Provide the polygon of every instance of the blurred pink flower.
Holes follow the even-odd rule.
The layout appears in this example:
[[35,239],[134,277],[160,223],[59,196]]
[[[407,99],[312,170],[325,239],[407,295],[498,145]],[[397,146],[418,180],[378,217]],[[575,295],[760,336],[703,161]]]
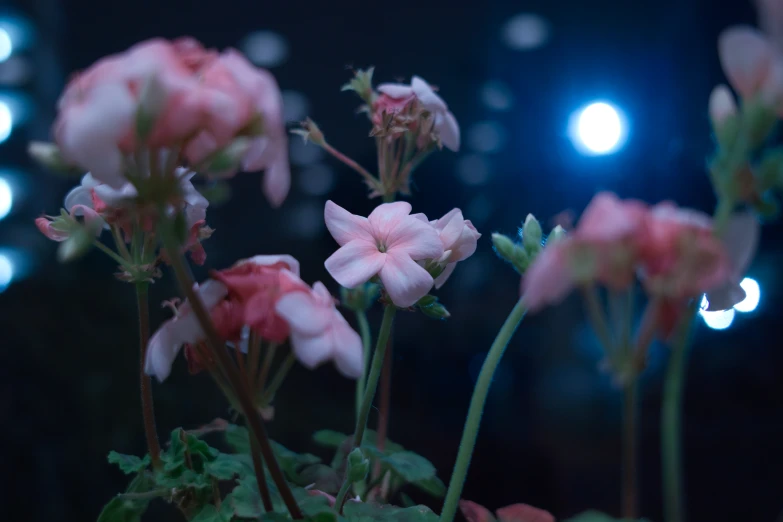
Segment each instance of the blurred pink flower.
[[437,95],[429,84],[417,75],[413,77],[410,85],[400,84],[381,84],[376,88],[381,94],[389,98],[381,101],[377,109],[400,110],[406,106],[412,97],[416,99],[423,109],[431,113],[433,120],[433,129],[445,147],[456,152],[460,147],[460,131],[459,126],[454,116],[449,110],[445,102]]
[[486,508],[474,502],[465,500],[461,500],[459,503],[460,510],[468,522],[494,522],[497,520],[501,522],[555,522],[555,517],[550,513],[544,510],[525,504],[515,504],[496,510],[497,518]]
[[309,292],[289,292],[278,299],[275,306],[276,313],[287,321],[291,330],[290,339],[293,350],[298,360],[305,366],[312,369],[331,359],[342,374],[349,378],[358,379],[363,373],[363,351],[361,338],[351,327],[336,308],[334,299],[321,282],[316,282]]
[[728,222],[721,239],[728,257],[730,270],[728,278],[718,285],[707,291],[708,311],[717,311],[730,309],[747,297],[745,291],[741,288],[740,283],[747,271],[755,255],[758,245],[761,227],[755,216],[749,212],[735,213]]
[[420,213],[412,216],[433,226],[438,233],[444,250],[445,258],[441,261],[446,264],[443,271],[435,280],[435,287],[440,288],[450,276],[458,262],[462,261],[473,255],[477,247],[477,242],[481,235],[469,220],[465,220],[460,209],[455,208],[437,220],[429,221],[425,215]]
[[331,201],[327,201],[325,208],[325,222],[330,232],[341,247],[325,261],[325,267],[337,282],[346,288],[355,288],[378,274],[385,289],[394,304],[400,307],[409,307],[429,292],[435,282],[430,274],[415,261],[437,259],[444,253],[438,233],[433,226],[410,215],[411,205],[406,202],[385,203],[379,206],[366,218],[352,214]]
[[[35,223],[40,232],[44,234],[48,239],[60,242],[67,240],[72,233],[68,230],[69,226],[63,220],[68,221],[68,218],[60,216],[54,217],[42,216],[35,219]],[[84,219],[84,224],[89,228],[94,227],[98,236],[102,229],[103,219],[91,208],[84,205],[73,205],[70,210],[70,219],[74,221],[76,216],[82,216]],[[76,223],[71,222],[73,226],[77,226]]]

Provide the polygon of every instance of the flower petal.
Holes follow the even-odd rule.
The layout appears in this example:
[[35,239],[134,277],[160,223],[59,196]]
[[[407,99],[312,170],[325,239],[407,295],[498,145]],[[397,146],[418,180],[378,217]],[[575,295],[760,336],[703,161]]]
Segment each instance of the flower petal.
[[436,118],[435,129],[442,144],[447,148],[455,152],[459,152],[461,140],[459,124],[454,116],[450,111],[439,114],[440,118]]
[[174,361],[183,343],[175,337],[175,329],[172,328],[173,322],[167,322],[152,336],[148,344],[145,362],[145,373],[151,376],[155,376],[159,382],[163,382],[169,375]]
[[489,510],[482,506],[474,502],[465,500],[459,500],[459,506],[460,510],[468,522],[494,522],[495,518]]
[[387,255],[379,252],[374,244],[360,239],[356,239],[342,246],[325,261],[325,267],[330,274],[338,283],[347,288],[353,288],[366,282],[380,271],[384,265]]
[[364,371],[363,350],[362,340],[358,333],[352,329],[336,309],[332,311],[337,317],[333,323],[331,334],[334,345],[334,356],[335,365],[340,373],[346,377],[353,379],[358,379]]
[[339,245],[343,246],[353,240],[360,239],[370,242],[374,242],[369,221],[366,218],[352,214],[330,200],[326,202],[324,213],[325,223],[329,231]]
[[758,245],[761,227],[754,215],[749,212],[734,213],[727,224],[722,239],[731,263],[734,277],[738,280],[745,274],[755,255]]
[[425,80],[418,76],[412,76],[411,87],[420,103],[428,110],[432,112],[437,112],[446,111],[447,107],[445,103],[435,92],[432,88]]
[[383,243],[387,243],[387,238],[390,232],[400,221],[409,216],[412,209],[410,203],[402,201],[381,204],[373,210],[367,218],[371,227],[371,232],[374,239]]
[[333,347],[326,333],[316,336],[309,337],[296,332],[292,332],[290,338],[292,348],[297,358],[303,365],[309,369],[314,369],[331,358]]
[[291,184],[291,180],[290,169],[287,152],[287,139],[286,139],[278,152],[270,162],[266,168],[263,179],[263,192],[273,208],[279,208],[286,198],[289,192]]
[[526,272],[522,280],[521,292],[530,313],[537,311],[548,305],[556,304],[563,300],[573,288],[575,284],[571,270],[568,269],[566,256],[567,252],[568,238],[545,248],[535,259]]
[[453,272],[456,266],[457,262],[452,262],[447,264],[443,271],[435,280],[435,288],[440,289],[446,282]]
[[399,84],[385,83],[377,86],[377,91],[393,98],[406,98],[414,94],[412,87],[403,84]]
[[238,262],[235,266],[238,266],[245,263],[250,263],[261,266],[270,266],[281,262],[287,265],[289,270],[297,276],[300,274],[300,264],[297,259],[289,255],[258,255]]
[[745,299],[746,293],[738,283],[734,282],[727,282],[706,293],[708,304],[706,311],[722,311],[730,309]]
[[427,271],[410,258],[409,254],[390,251],[386,256],[386,261],[380,272],[380,278],[393,303],[397,306],[403,308],[412,306],[421,298],[427,294],[434,284],[433,278]]
[[438,259],[444,252],[444,245],[436,229],[430,224],[410,216],[406,216],[397,222],[389,232],[385,241],[387,252],[410,256],[413,260]]
[[70,213],[72,213],[72,208],[76,205],[81,205],[89,207],[93,207],[91,189],[82,185],[78,186],[73,188],[66,196],[64,202],[64,208]]
[[774,51],[766,36],[754,28],[743,26],[737,26],[723,31],[719,37],[718,48],[721,65],[732,86],[744,97],[751,97],[761,88],[769,74],[774,60]]
[[520,503],[501,508],[496,510],[497,517],[500,522],[555,522],[555,517],[550,513],[544,510],[525,504]]
[[313,296],[305,292],[291,292],[280,297],[275,304],[275,311],[288,322],[292,332],[306,336],[322,335],[329,325],[331,318],[331,308],[320,306],[316,303]]

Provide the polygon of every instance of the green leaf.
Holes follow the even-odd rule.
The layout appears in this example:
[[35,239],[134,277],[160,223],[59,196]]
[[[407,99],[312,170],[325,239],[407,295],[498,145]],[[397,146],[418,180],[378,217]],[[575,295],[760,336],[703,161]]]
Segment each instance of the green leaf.
[[307,485],[302,479],[300,472],[303,468],[320,463],[321,459],[315,455],[309,454],[298,454],[273,441],[270,441],[274,453],[287,478],[292,481],[301,486]]
[[376,449],[372,448],[375,452],[375,456],[381,461],[384,466],[402,478],[407,482],[412,483],[429,480],[435,476],[436,471],[432,463],[425,458],[413,452],[407,451],[393,453],[389,455],[380,452]]
[[250,453],[250,449],[249,434],[247,429],[243,427],[231,424],[225,429],[225,441],[238,453]]
[[209,462],[205,465],[205,472],[211,476],[219,480],[229,480],[236,476],[243,478],[253,472],[252,467],[249,470],[244,455],[238,455],[219,453],[217,457],[213,461]]
[[313,434],[313,440],[318,444],[327,447],[339,447],[348,436],[339,432],[331,430],[319,430]]
[[331,467],[321,463],[303,468],[299,473],[301,480],[300,485],[304,486],[312,484],[313,488],[334,495],[338,492],[342,484],[342,477]]
[[220,511],[213,505],[209,504],[204,507],[195,517],[191,519],[191,522],[230,522],[231,518]]
[[[240,518],[259,518],[266,512],[260,494],[255,476],[241,479],[230,495],[234,514]],[[273,481],[267,473],[266,480],[272,501],[274,511],[285,512],[286,508]]]
[[617,519],[606,514],[595,510],[589,510],[565,521],[566,522],[650,522],[646,519],[638,519],[638,520],[623,518],[625,519]]
[[210,477],[206,475],[187,468],[182,468],[173,473],[160,473],[156,474],[155,479],[156,484],[161,487],[181,489],[191,488],[196,490],[203,489],[212,489],[212,482]]
[[148,467],[151,461],[149,455],[145,455],[143,459],[133,455],[121,454],[115,451],[111,451],[108,456],[108,462],[111,464],[115,464],[126,474],[134,474],[140,472]]
[[141,517],[146,510],[149,503],[149,500],[136,500],[124,499],[120,497],[115,497],[103,508],[96,522],[137,522],[141,521]]
[[436,476],[429,477],[430,478],[413,482],[413,485],[433,496],[440,498],[445,496],[447,489],[443,481]]
[[370,520],[374,522],[436,522],[440,519],[432,510],[425,506],[420,505],[404,508],[388,505],[382,505],[354,502],[346,502],[344,509],[345,518],[350,522],[369,522]]

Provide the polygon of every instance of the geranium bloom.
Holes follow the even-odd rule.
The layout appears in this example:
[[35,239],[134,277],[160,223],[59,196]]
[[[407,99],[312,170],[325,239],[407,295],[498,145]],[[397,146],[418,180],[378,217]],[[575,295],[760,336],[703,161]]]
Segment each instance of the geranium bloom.
[[[66,241],[71,235],[72,227],[61,220],[69,218],[42,216],[34,220],[37,227],[48,239],[59,242]],[[77,216],[83,216],[85,225],[89,228],[95,227],[96,235],[99,235],[101,231],[102,219],[92,208],[81,205],[73,205],[70,210],[70,218],[73,220]],[[77,223],[70,223],[75,226]]]
[[555,522],[555,517],[550,513],[544,510],[525,504],[515,504],[496,510],[497,518],[486,508],[474,502],[462,500],[459,503],[460,510],[468,522],[494,522],[497,520],[501,522]]
[[[269,73],[256,69],[232,49],[221,54],[205,49],[193,39],[187,38],[171,42],[159,39],[145,41],[120,54],[104,58],[69,83],[59,103],[59,115],[54,127],[56,140],[65,159],[90,171],[95,178],[115,189],[124,186],[123,157],[142,145],[160,150],[182,147],[190,162],[200,161],[208,154],[226,146],[239,135],[252,139],[242,162],[246,170],[270,169],[265,184],[265,191],[274,205],[280,205],[288,190],[289,178],[287,159],[283,153],[287,139],[282,119],[282,104],[279,89]],[[140,112],[146,115],[151,128],[141,137],[136,126]],[[139,136],[146,142],[137,143]]]
[[528,269],[522,281],[522,291],[529,309],[535,311],[547,305],[556,304],[566,297],[576,284],[595,280],[615,289],[626,288],[633,283],[636,269],[637,243],[639,234],[643,231],[648,209],[644,203],[636,201],[621,201],[611,193],[598,193],[585,210],[575,229],[562,240],[543,249]]
[[420,104],[421,108],[431,113],[433,129],[444,146],[456,152],[460,147],[460,131],[459,126],[454,116],[449,110],[445,102],[437,95],[429,84],[417,75],[413,77],[410,85],[389,83],[379,85],[377,89],[385,99],[380,99],[376,105],[376,110],[386,110],[390,112],[398,112],[414,99]]
[[278,315],[285,319],[291,328],[290,342],[298,359],[307,367],[312,369],[328,360],[333,359],[338,370],[347,377],[357,379],[363,374],[363,350],[361,338],[350,326],[335,306],[335,300],[321,282],[316,282],[309,292],[291,292],[280,297],[275,306]]
[[445,264],[443,271],[435,280],[435,287],[440,288],[450,276],[458,262],[462,261],[473,255],[477,247],[477,242],[481,235],[469,220],[465,220],[460,209],[455,208],[439,219],[429,222],[425,214],[416,214],[412,216],[432,225],[438,233],[444,250],[444,259],[438,261]]
[[410,307],[428,293],[434,283],[432,276],[415,261],[437,259],[444,254],[443,247],[438,233],[432,225],[410,215],[411,205],[406,202],[385,203],[375,208],[368,218],[354,215],[329,200],[325,207],[325,220],[327,228],[341,247],[325,261],[325,267],[336,281],[346,288],[355,288],[378,274],[385,289],[394,304],[401,307]]

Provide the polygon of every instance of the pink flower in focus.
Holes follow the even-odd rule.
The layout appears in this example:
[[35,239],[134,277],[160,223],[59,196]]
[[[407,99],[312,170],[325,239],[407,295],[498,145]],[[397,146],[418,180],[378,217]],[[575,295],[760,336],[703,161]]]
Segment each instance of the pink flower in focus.
[[[161,382],[167,378],[170,373],[172,365],[181,347],[186,344],[195,344],[204,340],[204,334],[189,302],[185,301],[179,308],[175,317],[164,323],[149,340],[145,362],[145,373],[154,376]],[[207,310],[211,311],[220,304],[228,294],[228,289],[222,283],[212,280],[208,280],[196,289]],[[216,327],[225,332],[226,328],[216,322]],[[225,314],[217,318],[225,318]]]
[[457,263],[466,259],[474,253],[477,247],[477,242],[481,235],[469,220],[465,220],[460,209],[455,208],[439,219],[429,222],[425,214],[416,214],[412,216],[432,225],[438,233],[444,250],[445,257],[442,261],[445,265],[443,271],[435,280],[435,287],[439,289],[451,275]]
[[292,256],[258,256],[240,262],[228,269],[214,272],[210,275],[228,288],[230,295],[243,305],[244,309],[243,321],[262,337],[273,342],[283,343],[289,334],[289,326],[287,321],[275,312],[275,306],[279,298],[290,292],[309,292],[309,288],[299,277],[299,264]]
[[539,509],[526,504],[515,504],[496,510],[497,518],[486,508],[474,502],[462,500],[459,503],[460,510],[468,522],[494,522],[497,520],[501,522],[555,522],[555,517],[550,513],[544,510]]
[[410,307],[430,291],[434,283],[432,276],[415,261],[437,259],[443,254],[443,248],[437,231],[430,225],[410,215],[411,205],[406,202],[385,203],[379,206],[366,218],[352,214],[331,201],[327,201],[325,208],[325,222],[330,232],[341,247],[325,261],[325,267],[337,282],[347,288],[355,288],[378,274],[384,287],[395,306]]
[[460,147],[460,131],[459,126],[454,116],[449,110],[445,102],[437,95],[429,84],[418,76],[413,76],[410,86],[403,84],[381,84],[377,88],[381,95],[385,95],[392,99],[383,101],[381,106],[394,107],[405,106],[413,96],[424,109],[431,113],[433,118],[433,128],[443,145],[450,150],[457,152]]
[[288,322],[291,330],[290,339],[295,356],[307,367],[313,369],[331,358],[338,369],[344,376],[355,379],[359,378],[363,372],[363,350],[361,338],[350,326],[335,306],[335,300],[321,282],[316,282],[310,292],[290,292],[279,298],[275,306],[276,313]]
[[644,229],[648,210],[644,203],[632,200],[621,201],[613,194],[604,192],[596,195],[585,210],[575,229],[562,240],[543,249],[535,258],[522,280],[522,291],[529,310],[536,311],[547,305],[556,304],[566,297],[577,284],[592,281],[597,281],[614,289],[626,288],[633,283],[636,269],[637,242]]

